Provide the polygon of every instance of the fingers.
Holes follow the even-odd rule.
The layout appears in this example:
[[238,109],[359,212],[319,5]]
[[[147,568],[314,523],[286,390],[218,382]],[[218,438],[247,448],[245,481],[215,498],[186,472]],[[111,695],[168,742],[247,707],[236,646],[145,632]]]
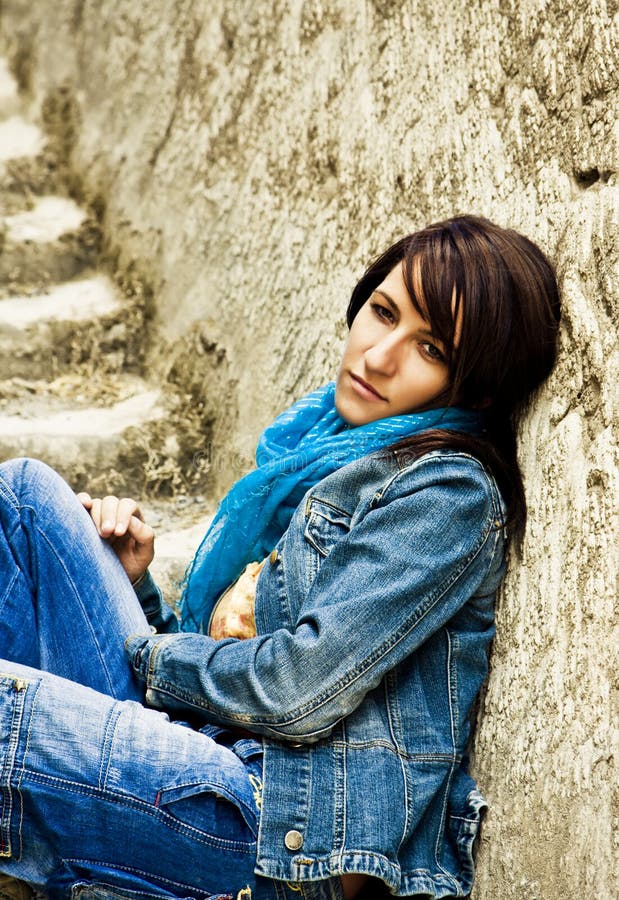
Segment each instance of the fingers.
[[154,530],[143,522],[135,515],[130,518],[126,534],[120,537],[113,536],[110,540],[112,546],[132,583],[143,574],[154,558],[154,543],[155,537]]
[[76,494],[77,498],[87,510],[90,510],[93,501],[89,494],[85,492],[80,492]]
[[[91,498],[87,494],[78,496],[90,513],[93,521],[101,537],[107,538],[114,537],[122,537],[128,532],[131,519],[135,518],[137,522],[141,522],[141,512],[135,500],[128,498],[121,499],[110,495],[103,498]],[[81,497],[87,498],[86,503]]]
[[115,497],[109,496],[102,499],[101,520],[101,525],[100,532],[102,536],[108,536],[113,535],[117,537],[122,536],[127,532],[131,518],[134,517],[141,518],[141,514],[136,502],[129,498],[124,498],[119,500]]
[[100,531],[101,519],[101,504],[102,502],[100,498],[96,498],[91,501],[90,511],[91,517],[98,531]]
[[129,520],[127,532],[134,540],[140,544],[148,544],[154,542],[155,534],[154,529],[135,515],[132,515]]

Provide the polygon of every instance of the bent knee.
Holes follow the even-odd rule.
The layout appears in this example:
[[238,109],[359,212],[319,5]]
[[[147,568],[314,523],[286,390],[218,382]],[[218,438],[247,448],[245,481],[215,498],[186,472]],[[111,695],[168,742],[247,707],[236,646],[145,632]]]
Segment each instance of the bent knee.
[[61,485],[68,490],[68,485],[58,473],[46,463],[38,459],[26,457],[16,457],[0,463],[0,478],[22,503],[25,497],[30,498],[43,490],[44,494],[52,488],[56,492]]

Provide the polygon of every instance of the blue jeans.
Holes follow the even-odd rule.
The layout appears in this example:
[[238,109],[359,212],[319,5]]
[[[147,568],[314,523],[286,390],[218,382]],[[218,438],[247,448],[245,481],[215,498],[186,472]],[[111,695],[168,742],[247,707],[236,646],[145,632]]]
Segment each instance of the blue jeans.
[[30,460],[16,460],[0,465],[0,870],[42,888],[48,898],[191,898],[340,899],[340,879],[303,886],[272,882],[253,875],[261,794],[262,755],[260,743],[209,725],[197,730],[143,706],[143,689],[135,680],[122,648],[125,636],[150,630],[131,586],[113,551],[100,539],[92,522],[66,483],[46,465]]

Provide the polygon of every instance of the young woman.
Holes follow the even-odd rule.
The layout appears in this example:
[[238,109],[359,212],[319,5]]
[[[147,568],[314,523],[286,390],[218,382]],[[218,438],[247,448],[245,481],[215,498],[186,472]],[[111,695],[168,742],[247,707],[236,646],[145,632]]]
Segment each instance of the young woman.
[[193,562],[182,599],[182,633],[146,572],[153,555],[153,535],[132,500],[77,498],[58,476],[40,463],[21,459],[0,466],[0,750],[0,870],[35,885],[51,898],[347,898],[382,895],[448,897],[468,895],[473,880],[472,847],[484,802],[466,768],[471,708],[487,672],[487,653],[494,632],[493,601],[503,573],[506,537],[523,529],[526,503],[515,450],[514,420],[554,363],[560,306],[552,267],[526,237],[466,215],[437,224],[399,241],[370,266],[353,291],[348,311],[350,332],[336,382],[307,396],[278,418],[259,439],[256,468],[227,494]]

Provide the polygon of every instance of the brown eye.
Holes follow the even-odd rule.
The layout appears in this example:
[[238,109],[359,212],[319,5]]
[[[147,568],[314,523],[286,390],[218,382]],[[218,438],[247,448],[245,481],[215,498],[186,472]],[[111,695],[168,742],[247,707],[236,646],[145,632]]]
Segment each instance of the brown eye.
[[419,346],[421,346],[426,356],[432,360],[437,361],[444,362],[444,356],[442,352],[433,344],[429,342],[424,342]]
[[371,307],[374,313],[378,319],[385,322],[390,323],[394,322],[394,318],[393,314],[390,309],[383,305],[376,302],[371,303]]

